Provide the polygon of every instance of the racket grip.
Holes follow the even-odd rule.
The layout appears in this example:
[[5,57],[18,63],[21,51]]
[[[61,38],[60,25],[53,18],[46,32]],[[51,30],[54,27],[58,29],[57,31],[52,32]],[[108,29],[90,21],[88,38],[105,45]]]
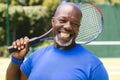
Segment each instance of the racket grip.
[[8,49],[9,53],[11,53],[18,50],[19,49],[14,48],[13,46],[9,46]]
[[[37,38],[33,38],[29,40],[29,45],[31,46],[39,42],[41,40]],[[18,49],[13,47],[14,46],[10,46],[9,45],[8,50],[10,54],[13,52],[18,51]]]

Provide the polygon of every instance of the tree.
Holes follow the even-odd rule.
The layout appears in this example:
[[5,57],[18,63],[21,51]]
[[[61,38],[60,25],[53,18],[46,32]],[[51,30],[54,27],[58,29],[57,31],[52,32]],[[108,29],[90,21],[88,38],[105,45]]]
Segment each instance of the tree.
[[0,29],[0,46],[3,45],[5,38],[4,40],[5,36],[4,33],[5,35],[5,31],[1,26]]

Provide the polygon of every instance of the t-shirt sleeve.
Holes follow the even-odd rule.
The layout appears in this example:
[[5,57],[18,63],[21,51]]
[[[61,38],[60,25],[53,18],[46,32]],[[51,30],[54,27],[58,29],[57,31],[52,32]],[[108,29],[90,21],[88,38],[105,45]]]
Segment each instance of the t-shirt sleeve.
[[32,69],[36,59],[40,58],[40,56],[41,56],[43,51],[46,51],[42,48],[40,49],[39,49],[29,55],[27,58],[22,64],[20,68],[23,73],[24,73],[28,78],[31,72],[31,68]]
[[21,68],[22,73],[23,72],[28,78],[31,72],[31,57],[28,57],[22,64],[20,70]]
[[104,64],[101,64],[99,65],[93,70],[92,75],[92,79],[90,80],[109,80],[108,74],[104,66],[102,65]]

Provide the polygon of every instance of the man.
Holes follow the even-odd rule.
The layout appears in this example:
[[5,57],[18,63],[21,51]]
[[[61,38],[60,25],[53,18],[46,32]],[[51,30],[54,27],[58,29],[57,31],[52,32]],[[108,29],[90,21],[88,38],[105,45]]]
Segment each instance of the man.
[[13,43],[13,47],[18,49],[18,51],[13,52],[11,62],[7,70],[7,72],[6,76],[7,80],[108,80],[108,75],[101,61],[94,55],[79,44],[77,44],[75,43],[75,39],[79,31],[80,21],[81,23],[82,14],[79,8],[74,4],[69,2],[70,3],[65,3],[60,5],[57,9],[53,18],[52,19],[53,32],[54,40],[54,45],[52,45],[39,49],[31,54],[23,63],[24,58],[27,53],[29,49],[29,38],[26,37],[24,38],[19,39],[14,42]]

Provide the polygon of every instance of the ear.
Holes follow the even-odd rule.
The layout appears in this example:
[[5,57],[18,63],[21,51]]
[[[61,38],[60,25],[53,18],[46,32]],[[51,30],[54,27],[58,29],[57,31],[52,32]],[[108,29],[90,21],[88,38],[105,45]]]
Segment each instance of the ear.
[[52,23],[52,27],[54,27],[55,23],[54,18],[54,16],[51,21]]

